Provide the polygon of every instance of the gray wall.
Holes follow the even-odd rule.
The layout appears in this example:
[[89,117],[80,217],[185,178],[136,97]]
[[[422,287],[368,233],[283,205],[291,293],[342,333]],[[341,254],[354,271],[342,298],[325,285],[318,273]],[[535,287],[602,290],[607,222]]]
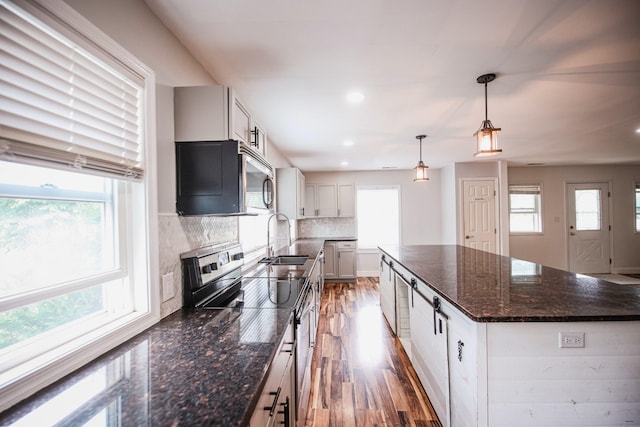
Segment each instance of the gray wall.
[[511,256],[540,263],[562,269],[568,269],[567,219],[566,214],[566,184],[581,182],[609,182],[611,194],[610,203],[610,215],[612,223],[612,254],[613,258],[612,273],[640,273],[640,233],[635,232],[634,193],[635,182],[640,182],[640,166],[566,166],[562,167],[519,167],[509,168],[509,184],[542,184],[543,235],[510,236]]
[[[440,171],[436,169],[429,169],[430,181],[417,183],[413,181],[412,170],[332,172],[316,172],[304,173],[306,183],[353,183],[356,187],[360,186],[383,185],[396,185],[400,187],[401,243],[405,245],[428,244],[439,244],[442,240],[441,226]],[[325,220],[305,220],[299,221],[298,227],[300,232],[310,237],[315,234],[324,237],[333,230],[341,230],[335,234],[343,233],[351,227],[356,234],[356,227],[355,218],[352,222],[347,219]],[[378,276],[378,254],[358,251],[358,269],[359,275],[368,276]]]

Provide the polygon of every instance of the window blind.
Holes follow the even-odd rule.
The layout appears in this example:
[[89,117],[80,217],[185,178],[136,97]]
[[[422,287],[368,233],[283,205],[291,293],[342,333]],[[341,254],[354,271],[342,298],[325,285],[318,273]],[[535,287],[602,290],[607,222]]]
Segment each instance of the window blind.
[[509,185],[509,194],[521,194],[538,195],[542,192],[539,185]]
[[143,174],[142,113],[143,86],[119,70],[11,3],[0,1],[0,155],[1,159],[26,163],[48,164],[57,167],[73,167],[112,176],[141,179]]

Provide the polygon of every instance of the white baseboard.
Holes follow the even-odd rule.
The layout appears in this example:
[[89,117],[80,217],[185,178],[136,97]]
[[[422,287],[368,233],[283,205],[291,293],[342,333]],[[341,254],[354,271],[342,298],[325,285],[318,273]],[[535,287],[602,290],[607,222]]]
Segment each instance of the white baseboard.
[[612,271],[613,274],[640,274],[640,267],[620,267],[616,268],[613,268]]

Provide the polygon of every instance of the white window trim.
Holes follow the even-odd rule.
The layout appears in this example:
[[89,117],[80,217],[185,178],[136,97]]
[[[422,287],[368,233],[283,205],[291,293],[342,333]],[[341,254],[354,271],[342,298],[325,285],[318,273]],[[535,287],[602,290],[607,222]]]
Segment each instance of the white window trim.
[[127,243],[131,254],[138,254],[128,262],[146,265],[146,274],[139,274],[132,279],[139,283],[145,283],[147,287],[134,286],[137,301],[143,295],[147,295],[144,314],[136,310],[113,323],[60,346],[55,351],[46,353],[21,367],[22,372],[10,379],[0,377],[0,411],[4,410],[98,357],[160,321],[159,260],[158,243],[156,147],[155,76],[152,71],[77,12],[61,0],[13,0],[16,4],[53,27],[64,26],[72,28],[77,37],[90,41],[94,48],[105,51],[145,77],[145,89],[144,102],[145,118],[143,131],[145,136],[145,153],[144,160],[145,178],[143,184],[135,187],[132,199],[140,201],[144,208],[144,215],[128,219],[129,226]]
[[534,184],[509,184],[507,187],[507,197],[508,205],[507,214],[510,219],[511,213],[511,205],[510,198],[511,194],[508,186],[538,186],[540,189],[540,207],[539,211],[540,219],[540,231],[527,231],[523,232],[515,231],[511,231],[509,226],[509,235],[518,236],[539,236],[544,235],[544,214],[543,191],[543,184],[532,183]]

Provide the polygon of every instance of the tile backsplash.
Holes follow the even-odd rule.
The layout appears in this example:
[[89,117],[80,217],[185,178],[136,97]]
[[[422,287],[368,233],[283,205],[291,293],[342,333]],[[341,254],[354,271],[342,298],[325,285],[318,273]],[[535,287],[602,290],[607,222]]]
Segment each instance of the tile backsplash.
[[355,237],[357,233],[355,218],[351,217],[347,217],[345,218],[322,218],[304,219],[297,222],[298,238],[334,237]]
[[[158,218],[159,230],[159,255],[160,277],[173,274],[173,296],[166,301],[161,303],[161,317],[164,317],[182,308],[182,268],[179,254],[196,249],[221,243],[232,242],[241,242],[249,263],[256,261],[256,257],[264,257],[267,233],[268,213],[255,216],[231,216],[227,217],[205,216],[182,217],[175,214],[159,214]],[[272,228],[271,242],[275,249],[287,245],[287,229],[285,221],[274,220],[269,224]],[[296,239],[296,222],[292,221],[292,239]],[[160,286],[161,302],[163,298],[162,286]]]
[[159,234],[159,255],[160,277],[173,272],[173,286],[174,296],[161,304],[161,317],[164,317],[181,308],[182,304],[182,270],[180,260],[180,254],[188,251],[206,246],[232,241],[238,241],[238,217],[213,217],[209,216],[197,217],[181,217],[176,214],[159,214],[158,218]]

